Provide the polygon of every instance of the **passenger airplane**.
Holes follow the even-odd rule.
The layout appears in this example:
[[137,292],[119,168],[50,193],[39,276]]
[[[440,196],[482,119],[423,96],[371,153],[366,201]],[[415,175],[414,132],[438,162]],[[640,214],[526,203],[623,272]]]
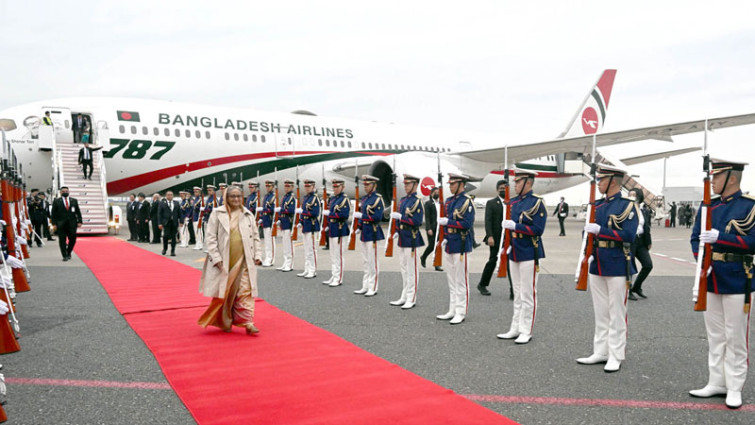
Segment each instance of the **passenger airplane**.
[[[508,143],[509,161],[522,168],[534,169],[540,173],[535,186],[536,193],[547,193],[570,187],[586,181],[584,162],[595,133],[598,147],[649,139],[670,141],[672,135],[703,131],[703,120],[600,134],[604,125],[616,70],[606,70],[589,92],[565,130],[558,138],[534,143],[512,141],[501,135],[458,132],[317,116],[307,111],[296,111],[290,114],[226,108],[160,101],[119,98],[71,98],[40,101],[0,111],[0,124],[19,158],[30,186],[51,190],[52,150],[42,136],[41,118],[47,111],[51,112],[56,143],[72,143],[72,121],[80,113],[92,124],[93,142],[104,146],[107,195],[114,196],[137,192],[152,193],[169,189],[178,190],[213,183],[272,178],[295,178],[297,168],[300,179],[311,178],[319,182],[336,177],[345,178],[353,194],[355,175],[370,174],[380,177],[379,192],[388,200],[392,189],[392,173],[400,176],[406,172],[422,175],[421,194],[428,195],[430,187],[436,184],[438,171],[467,174],[474,179],[470,193],[483,197],[495,196],[495,183],[503,173],[504,144]],[[708,119],[710,129],[755,123],[755,114]],[[634,164],[690,151],[685,149],[623,160]]]

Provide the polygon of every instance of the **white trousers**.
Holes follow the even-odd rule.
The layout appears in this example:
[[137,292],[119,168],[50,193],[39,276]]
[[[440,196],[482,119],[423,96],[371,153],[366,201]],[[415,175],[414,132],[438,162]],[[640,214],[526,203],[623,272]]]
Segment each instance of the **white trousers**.
[[281,230],[280,234],[281,234],[283,253],[283,260],[282,269],[289,269],[293,268],[293,242],[291,238],[292,236],[292,229],[286,230]]
[[265,258],[264,256],[263,264],[268,265],[274,264],[275,258],[275,241],[272,235],[272,227],[263,227]]
[[510,326],[510,330],[525,335],[532,335],[533,331],[537,307],[537,292],[536,288],[538,275],[535,271],[535,260],[519,262],[510,261],[509,265],[509,273],[511,273],[512,285],[514,296],[512,321]]
[[331,237],[329,243],[330,249],[329,249],[331,264],[331,281],[340,284],[343,280],[343,253],[345,241],[343,237]]
[[459,253],[451,254],[445,252],[445,249],[443,255],[443,260],[447,275],[450,297],[449,309],[448,312],[465,317],[468,311],[469,288],[468,269],[468,255]]
[[362,283],[362,288],[372,292],[377,292],[378,288],[378,279],[379,267],[377,254],[376,243],[370,241],[368,242],[360,242],[363,260],[363,269],[364,271]]
[[602,276],[589,274],[589,283],[592,295],[595,319],[594,347],[593,354],[606,355],[611,359],[621,361],[625,359],[625,354],[627,330],[627,312],[626,305],[628,293],[625,276]]
[[399,255],[401,275],[402,275],[403,287],[400,299],[407,302],[416,303],[416,297],[418,284],[417,261],[416,249],[414,252],[411,247],[399,247]]
[[182,247],[188,247],[189,240],[188,223],[184,222],[179,226],[178,238],[179,240],[179,246]]
[[708,357],[709,377],[708,385],[723,387],[730,391],[742,391],[748,371],[748,349],[749,315],[743,312],[744,294],[723,295],[707,292],[707,309],[704,313],[709,349]]
[[198,222],[192,222],[192,224],[194,228],[195,238],[195,242],[196,242],[195,246],[198,250],[203,248],[203,232],[202,230],[198,228]]
[[312,275],[316,274],[317,264],[317,259],[315,243],[316,237],[315,239],[316,232],[310,232],[308,233],[303,233],[304,241],[303,239],[304,251],[304,270],[308,275]]

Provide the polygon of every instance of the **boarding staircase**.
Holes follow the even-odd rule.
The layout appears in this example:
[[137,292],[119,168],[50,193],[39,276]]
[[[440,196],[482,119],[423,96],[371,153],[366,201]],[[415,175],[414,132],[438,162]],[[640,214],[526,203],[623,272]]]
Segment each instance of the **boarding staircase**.
[[108,206],[106,184],[106,174],[101,150],[95,151],[93,155],[93,169],[91,180],[84,180],[82,167],[78,162],[78,156],[83,144],[57,138],[54,143],[53,153],[53,169],[58,188],[66,185],[69,189],[70,196],[77,199],[81,210],[83,225],[78,230],[77,235],[94,234],[108,234]]

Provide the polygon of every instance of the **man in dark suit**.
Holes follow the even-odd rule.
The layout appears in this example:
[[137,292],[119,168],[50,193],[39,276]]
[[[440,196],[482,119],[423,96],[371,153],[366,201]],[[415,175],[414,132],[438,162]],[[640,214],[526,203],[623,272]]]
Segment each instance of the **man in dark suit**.
[[651,224],[651,214],[650,209],[644,202],[644,194],[642,190],[638,188],[632,188],[629,193],[629,198],[634,198],[636,203],[641,206],[642,219],[638,228],[637,235],[632,244],[631,248],[635,259],[640,262],[641,268],[629,292],[628,299],[636,301],[638,296],[644,299],[647,298],[642,290],[642,285],[645,280],[653,269],[653,264],[650,252],[652,247]]
[[[428,243],[421,257],[421,264],[424,269],[426,266],[426,261],[430,254],[434,252],[436,242],[437,220],[439,205],[438,206],[439,195],[439,191],[437,187],[432,187],[429,199],[424,203],[425,213],[425,226]],[[436,266],[435,271],[443,271],[442,267]]]
[[[93,171],[93,158],[94,152],[103,148],[102,146],[96,147],[92,147],[89,143],[85,143],[84,147],[81,148],[78,155],[78,163],[82,165],[84,175],[84,179],[88,179],[91,180],[91,176]],[[89,173],[87,175],[87,168],[89,169]]]
[[71,258],[71,254],[75,245],[77,228],[81,227],[83,222],[80,210],[76,199],[69,196],[69,188],[64,186],[60,188],[61,198],[57,198],[53,203],[52,210],[52,217],[53,231],[58,231],[60,251],[63,257],[63,261],[69,261]]
[[76,118],[73,119],[72,128],[73,133],[74,137],[74,143],[80,143],[81,141],[82,135],[84,131],[89,125],[88,121],[86,117],[82,116],[82,114],[78,114]]
[[497,190],[499,195],[487,201],[485,209],[485,233],[484,242],[489,248],[489,257],[483,269],[477,288],[482,295],[492,295],[487,289],[498,261],[502,229],[501,224],[504,218],[503,213],[503,203],[505,195],[505,181],[500,179],[497,183]]
[[126,207],[126,217],[130,234],[129,241],[138,241],[138,233],[137,229],[136,220],[139,204],[133,192],[129,197]]
[[46,215],[41,203],[41,199],[39,197],[39,190],[35,188],[36,189],[31,189],[30,195],[27,200],[29,210],[29,214],[34,231],[31,242],[30,240],[27,246],[32,247],[34,241],[38,247],[42,247],[41,233],[42,235],[42,227],[43,223],[46,223]]
[[564,222],[568,214],[569,209],[568,205],[565,201],[565,197],[561,197],[559,203],[552,214],[558,217],[560,228],[560,232],[559,236],[565,236]]
[[159,225],[158,214],[161,197],[159,194],[155,193],[152,198],[150,213],[150,219],[152,227],[152,244],[159,244],[161,241],[161,231]]
[[148,243],[150,242],[150,232],[149,225],[151,208],[150,203],[146,201],[144,193],[138,193],[138,199],[139,207],[138,207],[136,220],[137,220],[138,233],[139,237],[139,242]]
[[174,199],[174,195],[172,191],[167,191],[163,202],[159,202],[158,217],[159,229],[162,230],[163,236],[163,246],[162,255],[166,255],[168,244],[170,241],[171,249],[171,256],[175,256],[176,238],[181,212],[180,203]]
[[42,226],[43,236],[49,241],[55,241],[51,234],[49,225],[48,221],[51,216],[51,205],[46,199],[46,195],[44,192],[40,192],[39,196],[40,200],[40,208],[44,213],[43,225]]

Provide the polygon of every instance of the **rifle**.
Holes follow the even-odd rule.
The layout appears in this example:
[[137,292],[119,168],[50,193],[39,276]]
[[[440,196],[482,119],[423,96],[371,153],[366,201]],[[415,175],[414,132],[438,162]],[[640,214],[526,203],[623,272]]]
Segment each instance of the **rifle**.
[[[299,178],[298,165],[296,167],[296,194],[295,209],[299,208],[300,198],[300,182]],[[300,217],[298,213],[295,213],[294,221],[293,226],[292,240],[298,240],[298,228]]]
[[[708,276],[712,263],[712,248],[710,244],[706,244],[701,241],[699,243],[695,277],[695,281],[693,289],[694,311],[705,311],[707,308],[707,284]],[[704,176],[703,183],[704,189],[703,198],[703,202],[700,208],[700,230],[711,230],[712,226],[712,215],[709,210],[711,203],[711,176],[710,158],[707,141],[708,124],[706,119],[705,123],[703,167]],[[749,305],[745,304],[745,309],[749,310]],[[749,293],[744,295],[749,298]]]
[[[5,227],[6,237],[6,242],[8,254],[17,257],[14,229],[12,224],[11,205],[12,200],[10,180],[12,176],[13,171],[9,163],[8,158],[11,151],[3,133],[3,141],[5,142],[3,146],[4,153],[2,161],[2,174],[0,186],[3,194],[2,205],[2,213],[7,223]],[[30,290],[24,271],[19,268],[11,268],[13,280],[17,292],[24,292]],[[11,304],[10,299],[7,304]]]
[[322,203],[323,207],[320,208],[321,214],[321,232],[320,237],[319,246],[325,246],[327,242],[328,238],[328,232],[325,230],[328,225],[327,218],[324,214],[324,206],[328,206],[327,186],[327,182],[325,178],[324,169],[324,165],[322,165],[322,176],[323,192],[323,196]]
[[[200,186],[200,208],[199,219],[197,223],[197,232],[202,231],[203,218],[204,214],[205,200],[203,191],[203,187],[204,186]],[[203,180],[202,178],[201,183],[203,185]]]
[[[393,255],[394,239],[398,226],[395,220],[391,217],[389,221],[390,237],[386,240],[385,257],[392,257]],[[396,185],[397,183],[397,176],[395,172],[395,157],[394,155],[393,168],[394,172],[392,176],[393,180],[392,201],[392,212],[398,212],[397,191]]]
[[[352,219],[352,229],[349,241],[348,250],[355,251],[356,233],[359,227],[359,223],[355,216]],[[358,165],[355,161],[355,206],[354,213],[360,211],[360,207],[359,202],[360,202],[359,191],[359,182],[358,169]]]
[[[594,241],[595,237],[592,233],[584,232],[582,240],[582,246],[580,252],[580,256],[575,274],[576,290],[587,291],[589,266],[589,257],[593,254]],[[590,174],[590,192],[588,208],[588,212],[586,216],[586,223],[594,223],[595,219],[595,209],[594,207],[596,195],[596,165],[595,161],[596,149],[596,135],[593,133],[593,139],[591,163]]]
[[[275,167],[274,176],[275,185],[274,186],[274,208],[279,208],[279,197],[278,186],[277,171],[277,167]],[[278,228],[277,222],[279,219],[279,214],[274,212],[272,222],[272,232],[271,234],[273,238],[277,236],[277,226]]]
[[[502,227],[502,233],[499,244],[499,265],[497,277],[502,278],[507,277],[508,271],[508,251],[510,244],[510,232]],[[509,172],[508,165],[508,149],[506,145],[505,149],[504,162],[504,191],[503,216],[504,220],[510,220],[511,214],[509,206],[510,198]]]
[[442,178],[442,174],[440,170],[440,158],[438,153],[438,174],[439,196],[439,209],[437,219],[436,233],[437,237],[434,256],[434,267],[438,267],[442,266],[442,243],[444,236],[443,227],[439,225],[440,218],[446,216],[444,201]]

